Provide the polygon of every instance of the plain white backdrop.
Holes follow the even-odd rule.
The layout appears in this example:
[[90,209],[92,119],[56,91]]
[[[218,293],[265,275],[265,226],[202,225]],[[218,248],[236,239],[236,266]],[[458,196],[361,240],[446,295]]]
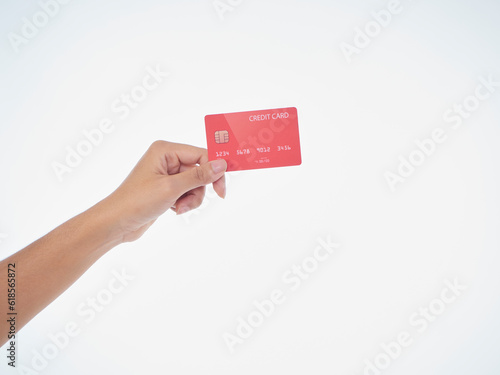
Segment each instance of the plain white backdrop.
[[[401,12],[348,62],[340,45],[355,42],[356,28],[363,29],[389,2],[311,1],[222,1],[233,9],[219,16],[212,1],[72,1],[65,5],[16,51],[9,39],[41,10],[40,4],[5,1],[0,7],[0,257],[7,257],[106,196],[118,186],[153,141],[160,139],[206,147],[203,117],[208,114],[294,106],[298,108],[303,164],[298,167],[231,173],[225,202],[210,194],[202,208],[184,218],[167,213],[137,242],[117,247],[96,263],[82,278],[22,330],[18,344],[18,362],[36,374],[164,374],[364,374],[366,363],[383,353],[382,344],[394,341],[401,332],[410,331],[413,341],[381,374],[497,374],[500,369],[498,354],[500,299],[498,268],[500,209],[499,149],[500,87],[454,131],[442,114],[474,93],[483,76],[500,81],[498,1],[400,1]],[[255,300],[267,299],[274,289],[289,290],[280,278],[290,267],[313,253],[318,239],[329,237],[340,244],[338,251],[319,266],[253,334],[231,354],[223,339],[224,332],[235,332],[238,317],[247,318]],[[415,141],[428,138],[436,127],[446,130],[447,140],[392,193],[383,174],[397,171],[400,155],[406,158],[416,149]],[[115,129],[60,181],[53,169],[53,162],[64,162],[69,148],[75,148],[85,138],[82,132],[97,128],[102,118],[111,118]],[[421,334],[409,323],[409,317],[439,297],[446,280],[457,280],[468,288]],[[140,84],[149,66],[170,73],[125,119],[112,110],[113,102]],[[130,273],[135,278],[88,324],[77,308],[106,289],[114,271]],[[68,322],[75,322],[81,331],[38,372],[31,361],[51,343],[49,335],[62,331]],[[2,354],[0,373],[24,373],[9,369]]]

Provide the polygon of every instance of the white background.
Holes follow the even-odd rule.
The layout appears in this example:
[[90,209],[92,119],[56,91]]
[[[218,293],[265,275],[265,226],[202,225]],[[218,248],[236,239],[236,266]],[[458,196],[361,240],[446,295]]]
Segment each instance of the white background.
[[[220,19],[211,0],[182,1],[73,1],[59,9],[37,35],[15,52],[7,35],[21,32],[24,16],[31,20],[41,5],[4,1],[0,7],[0,234],[0,255],[3,259],[106,196],[118,186],[151,143],[160,139],[206,147],[203,118],[207,114],[295,106],[299,112],[303,162],[302,166],[230,174],[226,201],[209,196],[203,208],[185,218],[166,213],[139,241],[117,247],[100,260],[81,279],[23,329],[18,345],[19,363],[31,369],[33,356],[51,343],[48,335],[63,330],[66,323],[74,320],[82,330],[39,374],[304,374],[363,374],[366,359],[372,361],[402,331],[411,332],[414,343],[393,360],[383,374],[498,374],[499,296],[499,155],[500,88],[455,131],[443,119],[443,113],[475,92],[480,76],[500,79],[500,4],[496,1],[401,1],[403,11],[349,63],[339,47],[342,42],[353,44],[356,26],[362,28],[372,19],[371,12],[388,8],[386,1],[244,1]],[[246,317],[253,309],[253,301],[268,298],[273,288],[285,291],[288,299],[231,355],[221,335],[235,332],[237,317]],[[407,157],[416,147],[414,141],[428,137],[436,127],[445,128],[448,139],[392,193],[383,173],[397,170],[400,155]],[[52,168],[53,161],[63,163],[68,149],[84,139],[81,131],[95,128],[102,118],[112,118],[115,130],[60,182]],[[328,237],[342,245],[296,292],[291,292],[280,276],[315,251],[318,237]],[[149,65],[170,72],[170,76],[124,120],[110,110],[114,100],[140,83]],[[440,295],[446,280],[458,279],[468,289],[423,332],[418,334],[407,318]],[[123,270],[136,278],[88,325],[76,311],[77,306],[106,288],[114,270]],[[8,373],[2,348],[0,373]]]

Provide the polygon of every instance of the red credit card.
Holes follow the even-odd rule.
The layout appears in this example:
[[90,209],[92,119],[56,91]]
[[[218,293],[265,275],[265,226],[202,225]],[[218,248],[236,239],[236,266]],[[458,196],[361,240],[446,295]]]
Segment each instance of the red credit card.
[[290,108],[274,109],[211,115],[205,117],[206,130],[209,160],[225,159],[228,164],[228,171],[246,170],[301,165],[301,157],[297,109],[292,107]]

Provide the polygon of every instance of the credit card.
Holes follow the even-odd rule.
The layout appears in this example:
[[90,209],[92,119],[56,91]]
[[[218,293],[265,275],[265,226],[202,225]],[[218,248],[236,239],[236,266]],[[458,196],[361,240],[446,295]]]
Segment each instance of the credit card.
[[209,160],[224,159],[228,162],[228,171],[248,170],[301,165],[301,156],[297,109],[293,107],[289,108],[251,111],[210,115],[205,116],[205,122]]

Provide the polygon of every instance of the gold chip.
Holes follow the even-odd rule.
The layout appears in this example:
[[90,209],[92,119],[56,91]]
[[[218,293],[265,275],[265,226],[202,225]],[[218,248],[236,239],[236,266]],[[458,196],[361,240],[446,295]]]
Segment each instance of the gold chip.
[[215,142],[218,144],[228,143],[229,141],[229,135],[228,131],[225,130],[215,131]]

